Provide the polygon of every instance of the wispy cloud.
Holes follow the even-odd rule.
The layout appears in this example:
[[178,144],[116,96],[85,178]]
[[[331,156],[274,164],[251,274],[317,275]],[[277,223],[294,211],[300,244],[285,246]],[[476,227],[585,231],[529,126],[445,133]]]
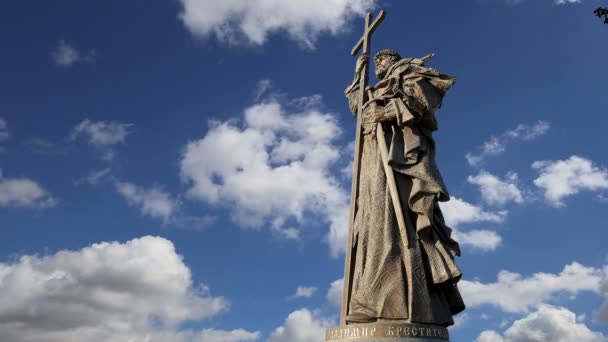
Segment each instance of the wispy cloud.
[[69,150],[68,146],[61,144],[56,143],[46,139],[38,138],[33,138],[28,140],[23,143],[27,149],[34,153],[47,156],[54,156],[67,154]]
[[7,140],[11,135],[8,129],[8,126],[6,121],[4,118],[0,117],[0,142]]
[[315,294],[318,289],[317,287],[312,287],[298,286],[295,293],[289,297],[292,299],[299,298],[310,298]]
[[63,40],[60,40],[57,45],[51,53],[51,57],[56,65],[62,67],[68,67],[80,62],[88,62],[90,63],[95,62],[96,54],[95,50],[90,50],[83,55],[80,51]]
[[113,160],[116,154],[114,147],[119,144],[123,144],[130,133],[131,124],[114,121],[94,121],[87,119],[85,119],[73,128],[70,138],[73,141],[80,137],[84,137],[90,144],[102,152],[101,158],[104,160],[109,161]]
[[554,0],[556,4],[560,5],[567,4],[581,3],[584,1],[582,0]]
[[111,178],[112,169],[108,168],[102,168],[104,169],[95,170],[91,171],[88,175],[82,178],[77,180],[74,185],[79,185],[85,183],[89,184],[89,185],[93,186],[97,185],[100,181]]
[[147,188],[141,187],[129,182],[123,182],[117,181],[115,184],[116,189],[127,201],[129,205],[138,207],[142,214],[154,218],[162,219],[167,224],[179,207],[179,201],[175,199],[168,193],[157,187]]
[[[557,5],[574,4],[582,3],[584,1],[582,0],[553,0],[553,3],[557,4]],[[525,2],[528,0],[505,0],[506,3],[510,5],[517,5]]]
[[505,152],[509,143],[516,141],[528,141],[534,139],[547,133],[550,128],[550,123],[543,121],[539,121],[532,125],[519,124],[516,128],[508,130],[497,136],[493,136],[487,141],[477,148],[478,152],[471,152],[466,154],[467,163],[472,166],[477,166],[483,163],[484,160],[489,157],[499,155]]

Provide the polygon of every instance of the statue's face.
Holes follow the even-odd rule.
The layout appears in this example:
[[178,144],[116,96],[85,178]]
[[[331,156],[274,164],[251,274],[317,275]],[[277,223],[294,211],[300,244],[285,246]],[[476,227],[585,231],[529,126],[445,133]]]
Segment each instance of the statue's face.
[[383,55],[385,56],[379,56],[379,57],[375,59],[375,73],[378,79],[383,79],[386,74],[388,70],[394,63],[391,56]]

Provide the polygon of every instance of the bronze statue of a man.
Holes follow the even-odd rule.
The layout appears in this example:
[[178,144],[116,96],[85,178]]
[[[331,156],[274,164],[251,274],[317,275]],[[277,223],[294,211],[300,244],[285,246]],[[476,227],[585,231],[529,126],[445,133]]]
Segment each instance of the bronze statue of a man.
[[375,71],[379,81],[376,86],[360,89],[362,71],[370,58],[364,53],[357,61],[355,78],[345,92],[352,112],[357,113],[361,91],[366,91],[367,102],[363,105],[357,199],[352,225],[351,248],[347,266],[349,277],[345,281],[346,294],[343,318],[346,323],[362,323],[378,321],[398,321],[446,326],[453,324],[452,316],[465,308],[457,286],[461,273],[454,261],[455,256],[460,255],[459,244],[451,238],[451,230],[445,223],[438,201],[449,201],[449,196],[435,161],[435,144],[431,133],[437,129],[435,112],[440,106],[445,93],[455,81],[454,77],[446,75],[424,65],[433,55],[417,58],[402,58],[394,50],[382,50],[374,57]]

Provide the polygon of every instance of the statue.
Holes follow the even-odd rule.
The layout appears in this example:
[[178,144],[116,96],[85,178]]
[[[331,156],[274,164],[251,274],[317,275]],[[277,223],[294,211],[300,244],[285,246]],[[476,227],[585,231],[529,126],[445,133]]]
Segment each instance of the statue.
[[[351,111],[358,117],[348,246],[347,250],[342,311],[342,327],[328,330],[327,341],[359,335],[358,327],[370,323],[383,325],[384,332],[369,337],[409,337],[403,332],[422,331],[417,329],[428,329],[428,336],[416,335],[412,336],[447,339],[447,326],[453,325],[453,316],[465,308],[457,286],[461,273],[453,259],[461,253],[458,243],[451,238],[451,230],[445,223],[438,202],[449,200],[449,195],[435,162],[435,145],[432,133],[438,129],[435,112],[441,105],[443,97],[455,81],[454,77],[443,74],[424,65],[434,54],[419,58],[403,58],[394,50],[382,50],[374,56],[375,72],[379,81],[374,87],[367,86],[367,75],[369,36],[385,15],[383,11],[370,26],[370,14],[366,20],[366,29],[363,37],[355,47],[353,54],[363,47],[363,53],[357,60],[354,79],[345,91]],[[440,332],[433,334],[430,327],[439,328]]]

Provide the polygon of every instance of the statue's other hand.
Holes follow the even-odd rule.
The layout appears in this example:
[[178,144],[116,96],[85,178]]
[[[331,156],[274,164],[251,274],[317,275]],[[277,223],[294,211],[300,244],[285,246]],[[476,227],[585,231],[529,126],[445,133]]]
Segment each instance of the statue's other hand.
[[358,74],[362,71],[363,67],[369,62],[369,55],[366,53],[362,53],[357,60],[356,64],[356,68],[355,72]]

